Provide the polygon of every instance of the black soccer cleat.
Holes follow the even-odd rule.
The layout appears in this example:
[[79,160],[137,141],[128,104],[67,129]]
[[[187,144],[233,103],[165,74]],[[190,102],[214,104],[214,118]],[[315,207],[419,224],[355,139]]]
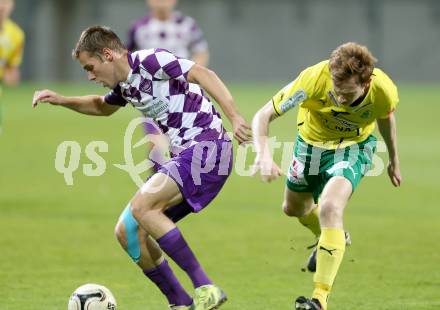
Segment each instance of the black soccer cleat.
[[314,299],[316,298],[309,299],[303,296],[301,296],[297,298],[295,302],[295,310],[324,310],[319,301],[320,300]]
[[310,272],[316,272],[316,261],[317,249],[315,248],[310,255],[307,262],[307,270]]

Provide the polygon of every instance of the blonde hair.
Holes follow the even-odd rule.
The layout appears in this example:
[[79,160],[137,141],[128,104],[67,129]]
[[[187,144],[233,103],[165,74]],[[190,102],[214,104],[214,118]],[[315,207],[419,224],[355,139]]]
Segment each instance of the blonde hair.
[[353,42],[348,42],[337,47],[331,54],[329,62],[329,66],[333,79],[337,82],[343,82],[353,77],[357,77],[357,83],[364,84],[368,82],[372,74],[375,64],[377,60],[368,49],[367,47]]
[[124,52],[126,49],[118,36],[109,27],[103,26],[94,26],[86,28],[82,33],[75,47],[72,52],[72,57],[76,60],[81,52],[87,52],[94,56],[101,56],[103,48],[108,48],[120,52]]

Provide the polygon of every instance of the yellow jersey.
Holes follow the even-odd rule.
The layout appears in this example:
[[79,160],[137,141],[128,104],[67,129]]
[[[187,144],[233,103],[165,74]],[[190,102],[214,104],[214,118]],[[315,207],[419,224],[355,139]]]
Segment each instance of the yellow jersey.
[[298,130],[300,135],[307,143],[329,149],[334,149],[347,146],[364,141],[374,131],[376,118],[386,118],[395,108],[399,100],[397,89],[393,82],[382,70],[374,68],[369,90],[360,103],[355,101],[356,105],[342,105],[337,101],[329,68],[329,60],[321,62],[302,71],[298,77],[278,92],[272,99],[274,110],[280,116],[296,106],[299,106],[297,121]]
[[0,32],[0,81],[3,77],[5,67],[15,67],[20,65],[22,60],[23,51],[24,45],[24,33],[20,27],[9,19],[3,23],[3,28]]

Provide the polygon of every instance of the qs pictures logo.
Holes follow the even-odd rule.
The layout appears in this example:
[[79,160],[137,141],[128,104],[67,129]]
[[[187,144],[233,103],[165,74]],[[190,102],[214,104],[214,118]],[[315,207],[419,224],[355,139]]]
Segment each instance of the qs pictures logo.
[[[112,164],[116,167],[127,172],[134,183],[140,188],[146,181],[140,176],[145,172],[151,169],[157,163],[161,164],[162,156],[157,155],[162,153],[163,147],[161,148],[153,137],[154,135],[148,135],[144,136],[137,142],[133,143],[134,134],[138,126],[149,122],[147,118],[141,117],[131,120],[125,131],[124,138],[124,158],[125,162],[120,164]],[[81,156],[83,151],[78,141],[65,141],[57,146],[55,161],[55,167],[56,171],[64,175],[64,179],[67,185],[72,186],[74,183],[73,175],[80,167]],[[91,163],[86,163],[82,165],[83,174],[87,176],[100,176],[104,174],[107,168],[107,163],[100,153],[106,153],[110,150],[108,143],[104,141],[91,141],[85,148],[84,153]],[[150,142],[152,143],[152,148],[149,157],[136,164],[133,155],[133,150],[144,146]]]

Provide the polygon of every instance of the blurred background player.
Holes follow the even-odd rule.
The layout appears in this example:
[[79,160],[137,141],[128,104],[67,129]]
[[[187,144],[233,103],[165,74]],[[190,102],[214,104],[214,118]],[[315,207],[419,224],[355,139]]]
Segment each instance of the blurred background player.
[[24,33],[18,25],[9,18],[14,6],[14,0],[0,0],[0,78],[5,85],[14,86],[20,82],[20,76],[19,65],[21,64],[24,44]]
[[[233,125],[235,138],[242,143],[250,140],[250,127],[237,110],[233,99],[227,88],[214,72],[189,60],[179,58],[163,49],[150,49],[129,53],[115,33],[107,27],[95,26],[87,29],[82,33],[73,54],[86,71],[89,79],[112,89],[105,97],[95,95],[75,97],[65,97],[48,90],[36,91],[33,101],[34,107],[41,101],[65,107],[84,114],[108,116],[114,113],[128,102],[155,122],[170,140],[172,157],[169,161],[161,163],[158,170],[141,188],[134,196],[122,214],[116,228],[116,235],[122,246],[148,277],[165,295],[172,309],[208,310],[217,308],[227,300],[223,291],[212,283],[183,237],[176,223],[189,214],[201,211],[212,201],[222,188],[232,170],[232,143],[225,130],[220,116],[205,93],[215,99]],[[192,280],[195,291],[193,300],[181,285],[164,257],[165,252]],[[212,168],[201,173],[202,166]]]
[[[9,18],[14,8],[14,0],[0,0],[0,79],[2,83],[8,86],[16,86],[20,81],[20,75],[19,66],[22,61],[24,42],[24,33],[18,25]],[[1,131],[1,124],[2,120],[1,107],[1,102],[0,105],[0,133]],[[2,90],[0,86],[0,96]]]
[[316,272],[314,276],[314,289],[311,299],[300,295],[295,302],[295,308],[309,310],[326,310],[328,298],[345,251],[346,239],[343,228],[343,212],[354,190],[371,166],[376,146],[376,138],[372,135],[376,122],[387,147],[389,155],[388,173],[394,187],[400,186],[401,179],[397,143],[396,122],[393,112],[398,102],[397,88],[391,80],[383,71],[374,67],[376,60],[366,47],[353,43],[347,43],[340,46],[331,53],[330,60],[323,61],[304,70],[296,79],[281,90],[255,115],[253,123],[253,133],[257,154],[255,161],[255,169],[260,170],[264,181],[271,181],[281,175],[281,169],[274,163],[267,144],[269,123],[293,108],[299,106],[297,121],[298,131],[292,163],[289,169],[285,190],[283,209],[286,215],[297,217],[301,223],[319,238],[316,248]]
[[209,56],[208,45],[201,30],[193,18],[182,14],[181,12],[175,10],[177,0],[145,0],[149,10],[149,14],[133,22],[129,30],[127,46],[128,50],[132,51],[141,49],[158,48],[163,48],[182,58],[191,59],[196,63],[204,66],[208,66]]
[[[177,0],[145,0],[149,11],[149,14],[133,22],[130,27],[128,34],[127,50],[131,51],[154,48],[163,48],[169,51],[175,55],[187,59],[191,59],[196,63],[203,66],[207,66],[209,58],[208,45],[201,30],[194,19],[175,10],[177,4]],[[146,135],[151,134],[149,137],[150,144],[147,144],[147,152],[150,158],[168,157],[167,150],[169,141],[162,135],[160,130],[155,126],[153,122],[149,121],[144,123],[144,128]],[[155,166],[154,171],[159,167]]]

